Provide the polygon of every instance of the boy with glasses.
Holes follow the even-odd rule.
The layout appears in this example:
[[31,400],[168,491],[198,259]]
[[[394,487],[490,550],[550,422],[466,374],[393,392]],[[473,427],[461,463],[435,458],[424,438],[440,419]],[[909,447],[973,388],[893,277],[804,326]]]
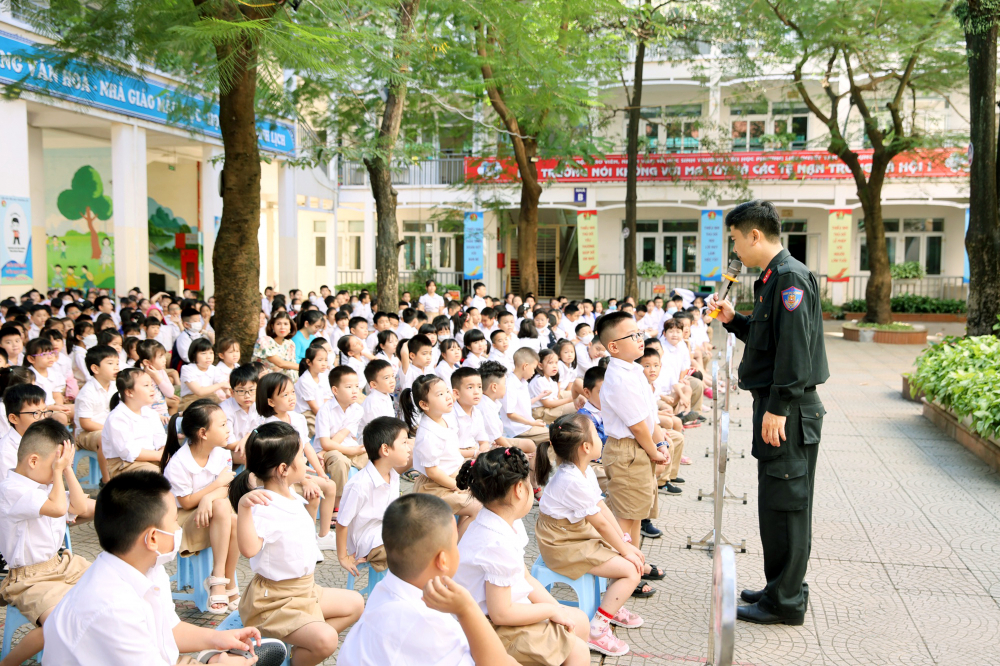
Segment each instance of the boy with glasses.
[[51,417],[54,413],[45,405],[46,397],[44,389],[33,384],[20,384],[8,388],[4,395],[3,401],[10,428],[0,441],[0,481],[6,479],[8,473],[17,466],[18,449],[23,435],[29,426],[38,421]]

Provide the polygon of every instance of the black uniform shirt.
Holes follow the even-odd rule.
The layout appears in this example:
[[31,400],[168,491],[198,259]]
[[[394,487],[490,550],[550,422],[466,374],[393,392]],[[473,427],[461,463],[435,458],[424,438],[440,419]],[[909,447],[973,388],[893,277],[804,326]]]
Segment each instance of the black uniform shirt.
[[821,305],[817,279],[807,267],[783,249],[771,261],[754,284],[754,308],[750,316],[737,313],[732,322],[724,325],[726,330],[735,334],[746,346],[739,370],[739,385],[741,389],[761,392],[769,389],[767,412],[781,416],[788,416],[791,404],[801,398],[805,390],[825,382],[829,375],[825,348]]

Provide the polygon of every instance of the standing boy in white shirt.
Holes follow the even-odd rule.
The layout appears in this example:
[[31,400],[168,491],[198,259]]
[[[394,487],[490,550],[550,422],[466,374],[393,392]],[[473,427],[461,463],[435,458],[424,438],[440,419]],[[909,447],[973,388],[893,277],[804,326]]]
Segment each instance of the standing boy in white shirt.
[[220,631],[183,622],[177,616],[170,593],[170,581],[163,565],[174,559],[179,551],[182,531],[177,521],[177,507],[167,479],[157,472],[141,470],[114,477],[99,494],[95,511],[95,527],[102,552],[49,617],[43,628],[45,640],[43,666],[164,666],[191,662],[178,656],[182,653],[211,651],[203,656],[209,663],[250,665],[254,661],[225,651],[251,651],[250,640],[258,641],[258,666],[277,666],[287,654],[281,641],[263,641],[255,627]]
[[104,345],[97,345],[86,352],[85,362],[91,376],[76,396],[74,418],[76,447],[96,453],[103,483],[107,483],[110,479],[107,460],[102,450],[101,443],[103,426],[110,413],[110,400],[117,390],[114,384],[119,368],[119,356],[114,348]]
[[365,449],[370,462],[361,471],[348,481],[345,486],[337,519],[336,535],[338,559],[342,567],[354,575],[358,575],[357,564],[367,562],[374,571],[385,571],[387,563],[382,534],[382,519],[389,504],[400,496],[399,475],[397,469],[407,465],[411,455],[405,423],[393,417],[378,417],[366,426]]
[[656,466],[669,462],[664,451],[658,450],[657,443],[665,440],[657,418],[657,406],[641,367],[634,362],[643,355],[643,335],[632,316],[624,311],[605,315],[597,322],[597,335],[611,356],[601,391],[602,412],[607,438],[602,458],[608,479],[608,503],[625,534],[638,535],[642,519],[657,517]]

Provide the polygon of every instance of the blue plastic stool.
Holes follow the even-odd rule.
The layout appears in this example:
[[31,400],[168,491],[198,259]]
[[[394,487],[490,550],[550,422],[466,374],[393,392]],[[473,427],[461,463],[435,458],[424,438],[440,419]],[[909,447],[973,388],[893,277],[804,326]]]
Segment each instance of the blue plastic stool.
[[99,488],[99,484],[101,480],[101,475],[97,456],[96,452],[79,449],[75,452],[74,463],[74,474],[82,459],[89,459],[89,471],[87,476],[80,478],[81,487],[85,490],[93,490]]
[[559,574],[549,569],[540,555],[534,563],[530,574],[548,590],[556,583],[562,583],[573,589],[577,596],[577,602],[559,600],[561,604],[580,608],[591,619],[596,613],[601,601],[602,594],[606,591],[607,580],[587,573],[575,580]]
[[[212,575],[213,561],[213,550],[209,547],[191,556],[177,558],[177,573],[170,577],[170,581],[177,583],[177,591],[172,593],[172,599],[177,600],[193,601],[198,609],[202,612],[208,611],[208,591],[204,589],[203,581]],[[181,591],[187,587],[191,588],[192,592],[186,593]]]
[[[15,634],[20,627],[31,623],[12,605],[7,606],[2,647],[2,652],[0,652],[0,659],[6,658],[12,647],[12,641]],[[42,651],[36,656],[41,657]]]
[[[216,628],[217,631],[225,631],[243,628],[243,624],[238,610],[235,610],[226,617]],[[289,655],[285,660],[281,666],[290,666],[290,657]],[[291,650],[292,646],[286,643],[286,647],[290,656]]]
[[[367,586],[360,592],[364,596],[369,596],[377,583],[385,577],[387,570],[378,572],[371,568],[368,561],[357,565],[359,571],[364,568],[368,568],[368,581]],[[355,576],[348,571],[347,583],[344,589],[349,589],[354,590],[356,583]]]
[[65,530],[64,541],[64,546],[67,551],[72,555],[72,546],[70,534],[69,525],[67,525]]

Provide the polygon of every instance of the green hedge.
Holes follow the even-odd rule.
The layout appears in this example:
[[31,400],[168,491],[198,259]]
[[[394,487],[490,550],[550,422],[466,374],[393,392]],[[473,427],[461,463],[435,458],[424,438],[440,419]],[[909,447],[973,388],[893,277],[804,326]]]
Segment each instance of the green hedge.
[[916,360],[917,371],[910,376],[910,385],[925,394],[928,398],[951,410],[960,420],[970,416],[972,429],[984,437],[997,437],[1000,433],[1000,339],[995,336],[979,336],[964,338],[947,337],[942,343],[926,349]]
[[[903,294],[890,299],[891,312],[913,314],[921,313],[936,314],[961,314],[967,312],[967,305],[965,301],[958,299],[941,299],[909,294]],[[867,304],[865,299],[855,299],[844,303],[841,307],[844,312],[860,313],[867,312]]]

